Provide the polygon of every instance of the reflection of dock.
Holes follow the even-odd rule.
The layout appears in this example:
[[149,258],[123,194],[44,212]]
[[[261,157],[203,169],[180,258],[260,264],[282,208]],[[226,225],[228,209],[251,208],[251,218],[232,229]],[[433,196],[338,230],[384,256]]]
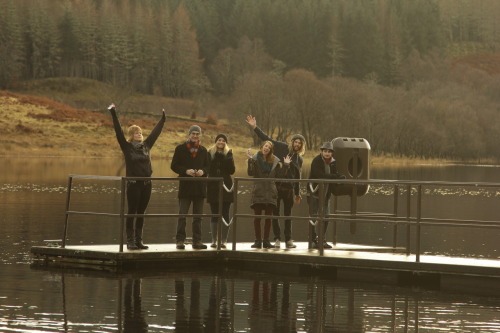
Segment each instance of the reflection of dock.
[[190,245],[184,250],[175,250],[175,244],[150,244],[150,249],[146,251],[119,251],[119,245],[90,245],[68,246],[64,248],[47,246],[35,246],[30,250],[35,256],[45,259],[47,263],[53,263],[59,265],[74,265],[124,270],[142,267],[182,267],[186,265],[191,267],[195,263],[200,266],[224,266],[234,269],[249,270],[292,275],[320,275],[339,280],[360,281],[388,284],[419,285],[446,290],[492,295],[500,295],[500,261],[493,260],[421,255],[419,263],[415,261],[415,255],[408,255],[392,248],[388,248],[339,243],[332,250],[325,250],[322,256],[316,250],[308,249],[308,244],[299,242],[296,249],[281,249],[255,250],[250,247],[251,243],[237,243],[235,250],[191,250]]

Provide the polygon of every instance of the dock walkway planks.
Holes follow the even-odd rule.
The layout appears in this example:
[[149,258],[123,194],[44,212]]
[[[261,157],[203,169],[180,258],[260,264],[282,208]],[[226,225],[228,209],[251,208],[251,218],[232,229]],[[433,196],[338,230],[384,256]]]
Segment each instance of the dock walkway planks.
[[407,255],[399,249],[349,244],[338,244],[332,249],[325,249],[324,256],[320,256],[317,249],[308,249],[308,242],[297,242],[295,249],[274,248],[268,249],[251,249],[251,243],[236,243],[236,250],[232,250],[232,244],[228,244],[228,248],[218,251],[209,247],[207,250],[193,250],[188,243],[185,250],[177,250],[174,244],[148,244],[149,250],[119,251],[119,245],[71,245],[64,248],[51,246],[33,246],[30,252],[37,257],[45,259],[47,263],[84,265],[91,267],[114,267],[120,269],[131,269],[143,267],[156,267],[167,264],[173,267],[197,264],[201,265],[222,265],[234,269],[262,271],[280,274],[307,275],[321,275],[340,280],[364,281],[387,284],[425,285],[440,289],[500,296],[500,260],[421,255],[418,263],[414,255]]

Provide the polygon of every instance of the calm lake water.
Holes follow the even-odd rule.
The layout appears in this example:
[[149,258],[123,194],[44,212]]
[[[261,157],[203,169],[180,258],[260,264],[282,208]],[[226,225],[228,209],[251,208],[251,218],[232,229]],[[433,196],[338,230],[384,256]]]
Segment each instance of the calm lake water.
[[[351,332],[500,332],[500,299],[374,284],[337,282],[324,277],[293,277],[227,270],[202,271],[196,270],[174,271],[163,268],[153,271],[119,274],[71,269],[44,268],[34,264],[29,251],[31,246],[43,244],[43,240],[62,238],[68,174],[119,175],[123,173],[122,160],[87,158],[13,158],[3,158],[3,172],[0,176],[0,195],[2,236],[0,242],[0,332]],[[479,191],[472,188],[427,189],[423,200],[424,216],[486,220],[497,220],[500,215],[500,188]],[[429,227],[423,229],[422,252],[427,253],[499,259],[499,232],[482,229]],[[500,167],[475,165],[386,167],[374,165],[371,170],[371,179],[432,180],[470,182],[500,182]],[[119,212],[118,181],[87,181],[77,180],[75,184],[72,209],[111,212]],[[116,220],[108,218],[71,217],[68,243],[116,243],[118,238]],[[393,227],[386,225],[358,224],[356,233],[351,233],[348,225],[338,225],[338,242],[391,246]],[[155,182],[153,197],[147,212],[177,212],[176,182]],[[359,211],[392,212],[392,188],[371,187],[369,194],[359,198]],[[176,219],[148,219],[144,236],[146,243],[162,243],[173,242]],[[168,161],[154,160],[154,176],[171,177]],[[238,222],[239,241],[251,241],[253,233],[250,223]],[[295,240],[305,241],[308,227],[297,222],[294,226]],[[304,202],[294,208],[293,215],[306,214],[308,205]],[[244,209],[249,190],[242,187],[239,207]],[[339,207],[349,209],[349,201],[345,198],[339,198]],[[208,221],[204,221],[204,239],[208,241]],[[398,242],[403,242],[404,235],[402,231],[398,236]]]

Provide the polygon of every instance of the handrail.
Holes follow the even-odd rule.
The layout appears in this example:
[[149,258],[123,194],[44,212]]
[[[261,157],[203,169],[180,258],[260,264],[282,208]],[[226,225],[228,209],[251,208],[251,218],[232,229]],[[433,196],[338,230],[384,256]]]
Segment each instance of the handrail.
[[[223,177],[127,177],[82,175],[69,175],[66,203],[64,233],[62,241],[62,247],[66,247],[67,232],[70,215],[87,215],[119,217],[122,222],[120,226],[120,252],[123,252],[123,235],[126,218],[132,217],[217,217],[222,223],[218,223],[217,231],[219,235],[217,249],[220,249],[221,224],[233,225],[233,239],[232,250],[236,250],[237,240],[237,222],[239,218],[288,219],[309,221],[317,225],[318,243],[323,245],[323,222],[332,221],[334,232],[334,244],[336,244],[336,223],[355,222],[393,224],[393,248],[396,248],[397,234],[397,229],[400,224],[406,226],[406,253],[410,255],[411,227],[415,227],[415,250],[416,262],[420,262],[422,228],[428,226],[459,227],[486,228],[495,229],[500,228],[500,221],[487,221],[481,220],[422,217],[422,200],[426,193],[425,188],[432,187],[470,187],[481,189],[500,188],[500,183],[478,182],[417,181],[409,180],[388,180],[374,179],[370,180],[352,179],[285,179],[290,183],[317,183],[315,191],[319,191],[319,197],[323,197],[326,185],[340,184],[353,186],[353,193],[350,197],[351,203],[351,211],[341,211],[336,208],[336,196],[333,212],[325,215],[323,201],[319,199],[319,214],[314,216],[280,216],[245,214],[239,212],[238,201],[238,190],[243,182],[284,181],[280,178],[257,178],[235,177],[232,188],[228,189],[223,182]],[[234,196],[232,218],[226,222],[222,215],[222,199],[223,191],[219,191],[219,214],[170,214],[166,213],[142,214],[125,214],[125,194],[126,182],[135,180],[174,181],[191,181],[218,182],[220,187]],[[108,213],[70,210],[70,204],[73,179],[121,180],[120,213]],[[356,187],[362,185],[381,185],[392,186],[394,190],[393,197],[394,204],[392,213],[368,212],[357,212],[357,202]],[[401,189],[406,190],[406,214],[400,215],[398,211],[398,202]],[[324,253],[323,247],[319,246],[318,252],[321,257]],[[415,212],[411,212],[412,204],[416,204]],[[309,235],[309,245],[311,245],[311,235]]]

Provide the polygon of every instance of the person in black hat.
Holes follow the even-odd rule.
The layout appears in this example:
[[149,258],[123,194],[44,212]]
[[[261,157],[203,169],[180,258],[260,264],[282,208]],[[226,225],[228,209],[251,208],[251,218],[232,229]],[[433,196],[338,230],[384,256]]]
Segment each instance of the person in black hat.
[[[345,179],[346,177],[338,172],[335,159],[333,157],[334,150],[332,142],[325,142],[320,148],[321,153],[312,160],[309,179]],[[317,217],[319,212],[319,191],[318,183],[307,183],[307,194],[310,216]],[[324,208],[325,215],[330,214],[330,209],[329,200],[332,194],[333,184],[329,184],[325,189]],[[318,247],[317,231],[315,227],[311,226],[311,230],[314,247]],[[331,248],[333,247],[326,242],[326,232],[328,225],[328,221],[326,220],[323,225],[324,226],[323,231],[325,234],[323,248]]]
[[[291,137],[290,143],[283,142],[274,140],[264,133],[257,125],[255,117],[250,115],[246,117],[246,121],[262,141],[272,141],[274,148],[274,154],[283,162],[285,157],[289,156],[291,160],[289,172],[285,178],[292,179],[301,179],[301,172],[303,161],[302,155],[304,155],[306,142],[305,138],[301,134],[296,134]],[[281,201],[283,201],[283,216],[290,216],[294,203],[300,204],[302,198],[300,194],[300,184],[297,182],[293,183],[292,182],[276,182],[276,186],[278,190],[278,195],[277,204],[272,214],[279,217],[280,213]],[[296,246],[292,239],[292,223],[291,219],[286,219],[284,232],[286,248],[295,248]],[[272,223],[275,243],[274,247],[279,248],[281,244],[281,231],[278,219],[273,219]]]
[[[207,201],[210,205],[212,214],[219,214],[219,191],[223,190],[222,199],[222,216],[226,223],[222,221],[221,243],[221,247],[226,248],[229,227],[225,224],[230,223],[229,214],[230,207],[233,200],[233,195],[232,191],[233,181],[231,177],[235,171],[235,165],[232,150],[227,146],[228,141],[227,136],[219,133],[215,139],[215,144],[208,149],[210,164],[208,173],[208,177],[223,177],[223,185],[221,188],[220,183],[213,181],[207,183]],[[212,217],[210,222],[212,242],[211,247],[214,248],[217,246],[217,224],[219,219],[216,217]]]
[[[198,125],[194,125],[189,128],[189,136],[187,141],[177,146],[174,153],[171,164],[171,169],[181,177],[207,177],[209,164],[208,153],[206,148],[201,145],[200,137],[202,133],[201,129]],[[179,187],[178,195],[179,203],[179,214],[187,214],[192,203],[193,205],[193,214],[203,214],[204,199],[206,196],[206,181],[185,181],[179,180]],[[206,245],[202,243],[202,234],[201,217],[194,217],[192,223],[193,241],[192,245],[193,249],[207,249]],[[176,249],[182,249],[186,248],[184,244],[186,236],[186,217],[178,217],[176,240]]]
[[[128,139],[125,137],[116,113],[115,105],[111,104],[108,108],[112,117],[116,137],[125,158],[126,172],[126,177],[150,177],[153,171],[151,165],[150,151],[161,133],[163,127],[166,120],[165,110],[163,111],[161,119],[147,138],[143,138],[142,130],[139,126],[135,125],[130,126],[127,131]],[[127,197],[128,214],[144,214],[150,200],[152,189],[152,185],[150,180],[132,180],[127,182],[127,187],[126,191]],[[126,226],[127,250],[149,249],[143,243],[143,233],[144,217],[139,217],[135,218],[135,224],[133,216],[126,219]]]

